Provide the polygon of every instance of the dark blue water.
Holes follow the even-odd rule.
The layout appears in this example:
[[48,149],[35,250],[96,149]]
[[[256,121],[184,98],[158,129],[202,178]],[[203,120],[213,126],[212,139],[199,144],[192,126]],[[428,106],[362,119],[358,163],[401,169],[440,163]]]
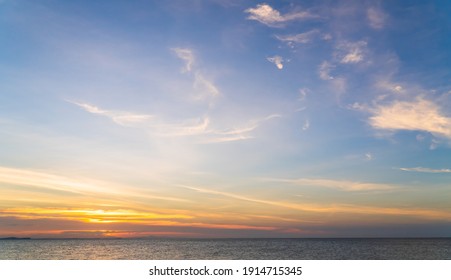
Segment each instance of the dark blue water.
[[92,239],[88,240],[78,239],[43,240],[0,240],[0,260],[11,259],[15,260],[32,259],[60,260],[65,259],[96,260],[122,259],[129,260],[163,259],[168,260],[231,259],[269,259],[282,260],[286,259],[337,260],[408,260],[413,259],[428,260],[451,260],[451,237],[441,239],[113,239]]

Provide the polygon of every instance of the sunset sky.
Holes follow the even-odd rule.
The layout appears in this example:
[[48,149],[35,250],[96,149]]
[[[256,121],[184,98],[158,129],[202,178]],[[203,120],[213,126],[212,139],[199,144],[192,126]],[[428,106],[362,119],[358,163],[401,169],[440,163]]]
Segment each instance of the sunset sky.
[[114,1],[0,0],[0,237],[15,236],[40,238],[93,237],[451,237],[451,1],[250,1],[228,0]]

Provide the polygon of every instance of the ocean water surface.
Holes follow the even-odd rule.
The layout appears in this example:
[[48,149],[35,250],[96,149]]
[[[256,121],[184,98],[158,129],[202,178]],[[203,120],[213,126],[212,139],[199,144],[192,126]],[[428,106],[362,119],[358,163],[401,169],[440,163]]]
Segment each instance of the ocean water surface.
[[0,260],[11,260],[41,259],[50,260],[68,260],[72,259],[81,260],[154,260],[163,259],[167,260],[232,259],[250,260],[267,259],[282,260],[287,259],[298,260],[302,259],[323,260],[407,260],[415,259],[426,260],[451,260],[451,238],[438,238],[424,239],[420,238],[404,239],[377,239],[353,238],[351,239],[51,239],[9,240],[0,240]]

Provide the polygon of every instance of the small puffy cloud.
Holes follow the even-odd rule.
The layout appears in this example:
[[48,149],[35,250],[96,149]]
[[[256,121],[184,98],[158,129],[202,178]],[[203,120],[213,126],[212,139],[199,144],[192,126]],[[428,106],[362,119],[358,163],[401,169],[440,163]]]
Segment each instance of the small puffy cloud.
[[451,173],[451,169],[435,169],[420,167],[416,167],[412,168],[398,168],[403,171],[413,172],[430,173]]
[[190,72],[195,61],[195,57],[192,50],[184,48],[173,48],[172,50],[174,51],[177,56],[185,62],[185,66],[183,70],[185,72]]
[[340,63],[347,64],[351,64],[358,63],[364,60],[365,57],[367,52],[367,42],[365,41],[360,41],[356,42],[342,42],[340,43],[336,46],[337,52],[336,54],[340,62]]
[[397,84],[390,81],[384,80],[379,80],[381,81],[377,81],[376,86],[377,87],[381,89],[395,93],[402,93],[406,90],[399,84]]
[[387,16],[386,15],[381,9],[373,7],[370,7],[367,11],[367,19],[370,26],[371,27],[375,29],[382,29],[385,25],[386,20]]
[[278,55],[271,57],[267,57],[267,60],[270,62],[274,63],[278,69],[282,70],[284,66],[283,63],[284,59],[280,56],[276,56]]
[[323,80],[330,80],[334,79],[334,77],[330,75],[330,72],[335,66],[328,62],[329,61],[323,61],[325,62],[321,63],[318,69],[318,73],[320,78]]
[[272,8],[270,5],[263,3],[264,4],[259,4],[254,8],[250,8],[245,10],[244,12],[249,14],[248,19],[258,21],[268,26],[273,27],[278,27],[283,26],[283,24],[290,21],[306,19],[318,17],[306,11],[294,11],[286,14],[282,14],[278,11]]
[[309,43],[315,36],[319,35],[320,31],[315,29],[307,32],[297,34],[293,35],[276,35],[275,37],[279,40],[288,44],[291,45],[294,43],[298,43],[303,44]]
[[413,101],[394,101],[393,103],[385,105],[380,105],[373,109],[371,109],[373,116],[369,118],[369,122],[372,127],[376,129],[394,131],[400,130],[419,131],[426,131],[437,137],[443,137],[451,140],[451,118],[442,114],[438,105],[431,101],[419,97]]
[[369,161],[373,159],[373,155],[370,153],[365,153],[365,159]]

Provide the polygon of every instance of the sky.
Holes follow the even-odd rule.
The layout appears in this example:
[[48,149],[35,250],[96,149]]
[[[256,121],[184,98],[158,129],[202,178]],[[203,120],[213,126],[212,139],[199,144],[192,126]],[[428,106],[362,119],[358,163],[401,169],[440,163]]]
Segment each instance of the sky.
[[244,1],[233,0],[109,1],[0,0],[0,237],[66,238],[155,237],[217,238],[229,237],[451,237],[451,1]]

